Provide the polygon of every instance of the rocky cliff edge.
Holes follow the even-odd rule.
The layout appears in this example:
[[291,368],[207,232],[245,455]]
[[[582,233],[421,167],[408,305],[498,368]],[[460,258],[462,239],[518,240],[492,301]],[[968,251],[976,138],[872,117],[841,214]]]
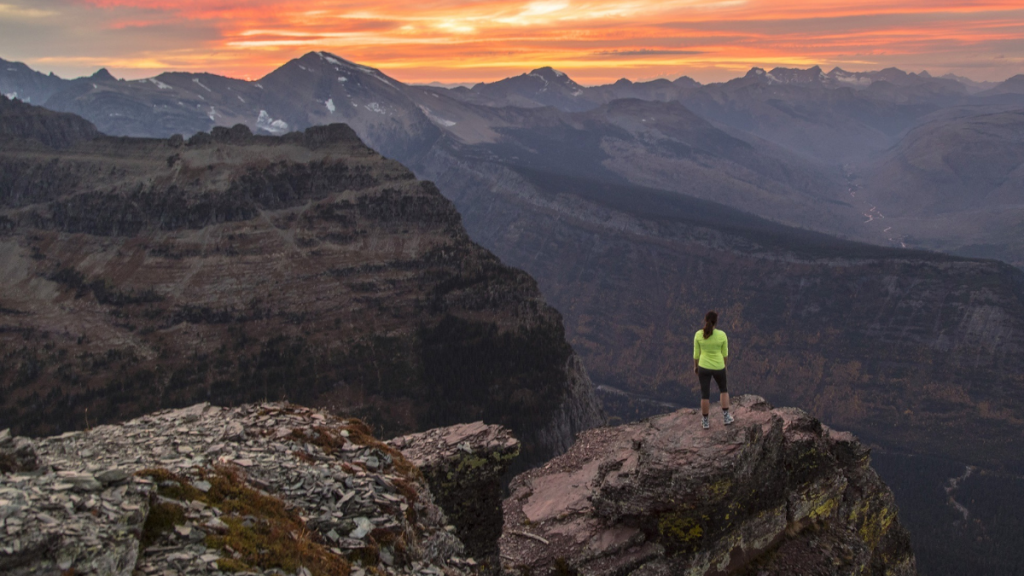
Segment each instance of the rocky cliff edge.
[[711,430],[702,430],[695,410],[682,410],[633,424],[585,431],[567,453],[512,480],[510,497],[504,501],[504,528],[500,543],[504,575],[687,575],[738,574],[777,575],[845,574],[915,575],[916,563],[890,491],[870,467],[868,450],[847,432],[835,432],[796,408],[772,408],[763,398],[742,395],[734,400],[735,424],[725,428],[716,409]]
[[380,443],[362,422],[290,404],[264,403],[228,409],[202,404],[153,414],[124,423],[34,441],[0,432],[0,574],[144,576],[252,574],[461,576],[471,574],[540,575],[915,575],[915,561],[890,491],[869,466],[868,450],[849,433],[834,431],[797,409],[774,409],[758,396],[741,396],[734,400],[735,425],[724,428],[718,413],[711,430],[701,430],[696,411],[682,410],[634,424],[584,431],[567,453],[512,480],[510,497],[501,502],[501,480],[521,447],[507,429],[479,422],[436,429]]

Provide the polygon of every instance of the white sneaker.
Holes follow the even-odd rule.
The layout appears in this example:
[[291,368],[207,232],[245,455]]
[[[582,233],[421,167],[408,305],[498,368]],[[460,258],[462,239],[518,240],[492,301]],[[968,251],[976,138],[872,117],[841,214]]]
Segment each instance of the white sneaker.
[[726,411],[724,414],[723,418],[724,422],[725,425],[729,425],[733,423],[734,422],[734,418],[731,413],[732,412]]
[[702,427],[705,429],[709,429],[710,426],[709,417],[708,415],[702,415]]

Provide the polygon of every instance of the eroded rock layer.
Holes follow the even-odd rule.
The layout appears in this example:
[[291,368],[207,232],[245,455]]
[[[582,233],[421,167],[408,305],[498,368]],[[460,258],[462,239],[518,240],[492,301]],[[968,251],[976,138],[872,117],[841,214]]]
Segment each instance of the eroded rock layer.
[[756,574],[764,576],[802,574],[916,574],[916,563],[891,493],[869,465],[868,450],[850,434],[831,430],[799,409],[774,409],[759,396],[742,396],[734,399],[735,424],[725,428],[716,409],[711,430],[702,430],[696,411],[683,410],[620,427],[595,429],[582,434],[571,450],[544,466],[516,477],[504,505],[505,525],[500,545],[505,574],[655,575]]

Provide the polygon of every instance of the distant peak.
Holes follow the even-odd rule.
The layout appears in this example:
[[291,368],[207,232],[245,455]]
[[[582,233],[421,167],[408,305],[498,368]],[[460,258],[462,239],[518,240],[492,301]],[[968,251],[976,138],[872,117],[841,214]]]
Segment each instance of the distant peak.
[[765,76],[766,74],[765,69],[758,67],[752,67],[745,77],[754,77]]
[[634,83],[633,82],[626,78],[622,78],[620,79],[614,83],[614,85],[619,86],[626,86],[631,85]]
[[696,86],[702,85],[701,83],[686,75],[680,77],[673,81],[673,84],[681,85]]
[[105,68],[101,68],[90,77],[94,80],[109,81],[116,81],[117,79]]

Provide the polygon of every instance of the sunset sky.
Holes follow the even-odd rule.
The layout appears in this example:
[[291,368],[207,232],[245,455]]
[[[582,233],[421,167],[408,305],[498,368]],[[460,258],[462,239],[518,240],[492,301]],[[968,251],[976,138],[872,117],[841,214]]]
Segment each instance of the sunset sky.
[[739,76],[751,67],[839,67],[856,72],[895,66],[908,71],[951,72],[979,80],[1000,80],[1024,72],[1024,3],[1020,0],[919,0],[899,2],[872,0],[671,0],[656,2],[632,0],[423,0],[415,3],[385,0],[0,0],[0,58],[22,61],[36,69],[68,77],[84,75],[106,66],[117,77],[140,78],[166,71],[204,71],[253,80],[310,50],[323,50],[375,67],[405,82],[488,82],[550,64],[584,84],[604,83],[623,77],[637,80],[688,75],[705,83]]

